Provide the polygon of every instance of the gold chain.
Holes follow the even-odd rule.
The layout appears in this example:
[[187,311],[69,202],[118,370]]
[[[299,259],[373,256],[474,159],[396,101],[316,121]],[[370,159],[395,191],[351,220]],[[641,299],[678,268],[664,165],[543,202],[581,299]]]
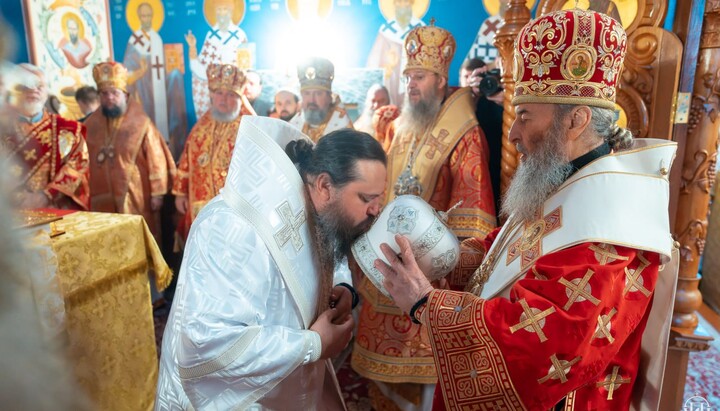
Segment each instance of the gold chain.
[[502,231],[500,238],[496,240],[498,243],[498,247],[491,247],[491,251],[488,253],[479,267],[475,271],[471,277],[466,288],[467,291],[479,297],[481,295],[483,288],[489,277],[496,267],[499,257],[502,253],[509,245],[509,240],[514,237],[514,233],[522,223],[511,217],[507,224],[507,229]]

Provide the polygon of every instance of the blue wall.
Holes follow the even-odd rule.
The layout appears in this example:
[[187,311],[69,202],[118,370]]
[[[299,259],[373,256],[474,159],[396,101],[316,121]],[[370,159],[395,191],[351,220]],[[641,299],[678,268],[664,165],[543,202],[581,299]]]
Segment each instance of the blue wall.
[[[320,37],[317,41],[330,41],[343,44],[345,61],[334,63],[339,66],[350,67],[364,67],[378,30],[385,21],[380,11],[377,0],[333,0],[333,7],[325,22],[335,30]],[[245,0],[245,16],[240,25],[247,35],[250,42],[256,43],[256,55],[255,68],[260,69],[274,69],[276,51],[273,45],[278,41],[278,30],[285,30],[294,23],[286,8],[286,0]],[[488,16],[481,0],[430,0],[429,9],[422,19],[427,23],[434,17],[437,25],[451,31],[457,40],[457,51],[451,67],[450,84],[457,84],[457,72],[475,37],[481,24]],[[165,9],[165,20],[159,32],[165,43],[183,43],[186,67],[185,80],[190,125],[195,122],[194,115],[190,101],[191,79],[188,63],[188,49],[184,36],[190,29],[196,35],[199,50],[209,27],[203,15],[203,0],[163,1]],[[126,0],[108,0],[111,24],[114,58],[122,62],[126,45],[131,32],[125,17]],[[15,32],[18,45],[13,62],[28,62],[28,54],[21,0],[2,0],[0,10]]]

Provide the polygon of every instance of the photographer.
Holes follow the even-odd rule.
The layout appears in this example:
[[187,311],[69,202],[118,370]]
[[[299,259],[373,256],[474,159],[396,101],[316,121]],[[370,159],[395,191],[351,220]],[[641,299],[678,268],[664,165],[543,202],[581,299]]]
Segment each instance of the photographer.
[[475,114],[488,142],[489,154],[489,169],[495,201],[496,210],[498,210],[501,196],[500,189],[500,166],[501,160],[503,103],[504,93],[499,83],[500,77],[499,69],[492,69],[482,60],[478,58],[472,58],[465,61],[461,67],[460,74],[460,87],[472,87],[473,93],[476,97],[476,105]]

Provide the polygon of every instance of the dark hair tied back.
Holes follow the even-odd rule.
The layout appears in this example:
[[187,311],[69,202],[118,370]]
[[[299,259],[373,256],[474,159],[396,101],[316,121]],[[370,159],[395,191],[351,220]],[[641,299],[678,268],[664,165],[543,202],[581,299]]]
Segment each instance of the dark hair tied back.
[[286,146],[285,151],[292,162],[296,164],[302,176],[304,176],[305,172],[312,160],[313,152],[313,145],[305,140],[293,140]]

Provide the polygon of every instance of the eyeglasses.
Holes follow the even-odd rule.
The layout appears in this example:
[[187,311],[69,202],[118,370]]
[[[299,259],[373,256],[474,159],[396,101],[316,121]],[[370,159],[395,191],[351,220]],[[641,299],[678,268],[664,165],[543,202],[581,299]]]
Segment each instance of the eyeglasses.
[[421,73],[407,74],[402,77],[403,82],[407,85],[408,84],[412,81],[418,82],[422,82],[423,80],[429,76],[436,76],[437,74],[432,72],[428,72],[426,73]]

